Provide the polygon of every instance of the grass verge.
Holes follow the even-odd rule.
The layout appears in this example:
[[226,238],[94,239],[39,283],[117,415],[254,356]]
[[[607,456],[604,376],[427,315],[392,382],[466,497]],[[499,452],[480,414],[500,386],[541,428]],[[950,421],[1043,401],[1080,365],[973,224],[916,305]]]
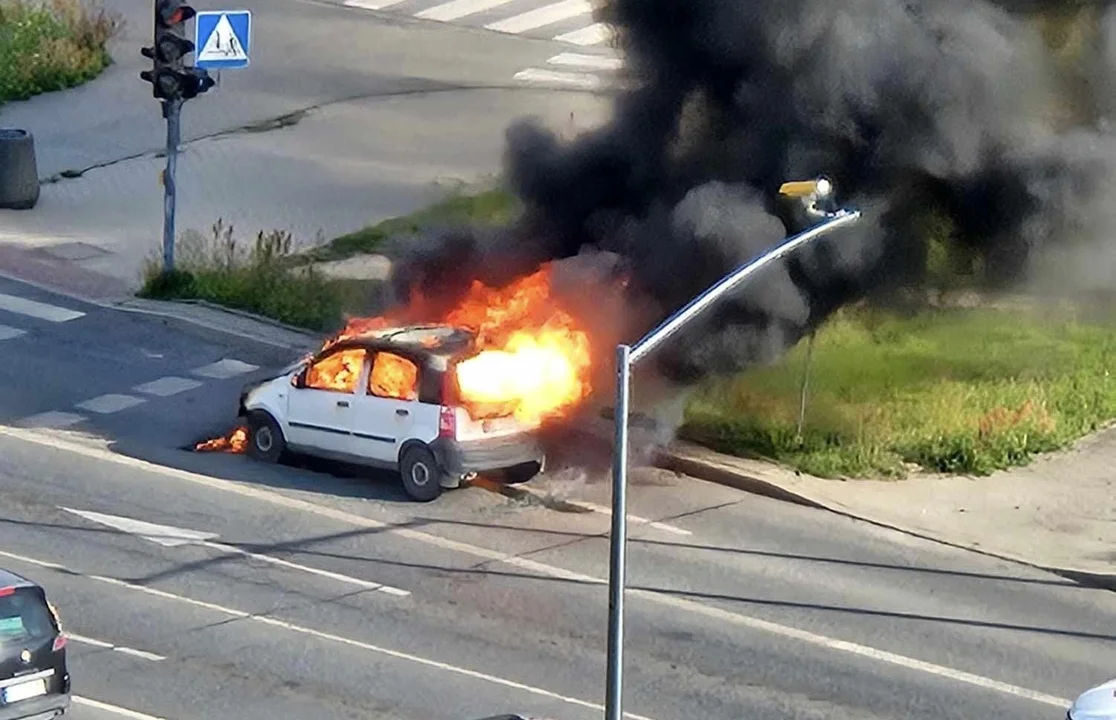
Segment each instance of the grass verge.
[[798,434],[801,391],[808,344],[805,340],[777,364],[704,386],[689,403],[682,436],[725,453],[772,459],[821,477],[904,476],[914,465],[930,471],[979,475],[1029,462],[1038,453],[1061,449],[1116,418],[1116,381],[1108,376],[1116,348],[1116,328],[1049,314],[1043,317],[1025,311],[986,308],[929,310],[908,317],[860,308],[843,310],[820,330],[814,341],[804,425]]
[[101,8],[95,8],[84,0],[0,0],[0,103],[27,99],[39,94],[71,88],[89,81],[98,76],[112,61],[105,45],[122,27],[119,17]]
[[[725,453],[770,459],[822,477],[901,477],[914,468],[979,475],[1027,462],[1038,453],[1061,449],[1116,417],[1116,387],[1107,372],[1116,348],[1116,328],[1049,312],[1039,315],[1020,309],[936,309],[904,314],[857,307],[840,312],[818,332],[811,357],[808,401],[801,434],[798,427],[801,387],[808,343],[802,342],[777,364],[701,386],[689,403],[681,436]],[[343,313],[373,314],[382,310],[381,285],[374,281],[330,278],[315,263],[376,251],[386,238],[444,224],[501,222],[516,212],[513,199],[498,190],[477,195],[455,197],[409,216],[390,220],[303,253],[295,252],[289,233],[261,233],[248,246],[235,240],[231,228],[219,222],[208,239],[197,236],[179,243],[180,273],[167,278],[153,264],[141,296],[165,299],[194,298],[260,314],[300,327],[328,333],[341,326]],[[942,273],[969,277],[965,262],[943,257],[931,262]]]
[[502,223],[512,219],[519,208],[516,198],[504,190],[495,189],[471,195],[455,195],[410,215],[389,219],[380,223],[340,237],[308,253],[310,259],[321,262],[343,259],[360,254],[379,253],[383,241],[390,237],[413,235],[432,226],[466,224],[490,225]]

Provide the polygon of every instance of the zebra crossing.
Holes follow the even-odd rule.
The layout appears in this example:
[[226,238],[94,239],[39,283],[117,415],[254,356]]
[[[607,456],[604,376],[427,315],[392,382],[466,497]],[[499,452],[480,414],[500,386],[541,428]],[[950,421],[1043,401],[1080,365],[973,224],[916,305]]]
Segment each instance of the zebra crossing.
[[[230,380],[258,370],[258,365],[227,357],[179,373],[145,381],[129,383],[130,387],[81,399],[68,407],[51,409],[18,419],[13,423],[24,428],[53,429],[68,428],[93,418],[111,415],[145,404],[150,400],[167,398],[202,387],[207,382]],[[0,356],[15,357],[16,353],[33,354],[44,340],[42,333],[50,328],[65,327],[88,316],[85,311],[6,293],[0,291]]]
[[416,18],[565,43],[571,46],[571,51],[558,53],[537,66],[525,68],[514,74],[513,79],[517,84],[562,87],[587,90],[603,90],[622,82],[622,59],[612,46],[613,32],[607,25],[593,20],[593,3],[586,0],[341,0],[345,7],[402,14]]

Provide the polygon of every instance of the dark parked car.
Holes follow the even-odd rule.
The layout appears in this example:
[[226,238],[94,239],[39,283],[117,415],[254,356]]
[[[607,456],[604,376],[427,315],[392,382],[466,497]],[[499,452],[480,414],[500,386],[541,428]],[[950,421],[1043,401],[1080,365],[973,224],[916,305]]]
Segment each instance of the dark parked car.
[[35,582],[0,568],[0,720],[47,719],[59,716],[70,708],[71,683],[66,656],[66,637],[62,631],[57,611],[49,602],[44,589]]

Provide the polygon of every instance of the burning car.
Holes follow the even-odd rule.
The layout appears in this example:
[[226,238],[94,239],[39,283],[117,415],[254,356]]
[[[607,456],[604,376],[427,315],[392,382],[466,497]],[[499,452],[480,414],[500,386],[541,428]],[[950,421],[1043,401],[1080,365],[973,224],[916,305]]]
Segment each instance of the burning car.
[[279,376],[248,386],[240,398],[239,414],[245,419],[246,452],[257,461],[277,462],[286,450],[373,467],[398,470],[406,493],[417,501],[431,501],[472,473],[500,470],[511,474],[515,481],[524,482],[544,469],[545,453],[536,434],[541,420],[523,413],[519,402],[492,399],[479,403],[467,392],[476,375],[495,358],[479,346],[477,331],[451,325],[435,324],[374,328],[343,335],[306,360],[289,367]]

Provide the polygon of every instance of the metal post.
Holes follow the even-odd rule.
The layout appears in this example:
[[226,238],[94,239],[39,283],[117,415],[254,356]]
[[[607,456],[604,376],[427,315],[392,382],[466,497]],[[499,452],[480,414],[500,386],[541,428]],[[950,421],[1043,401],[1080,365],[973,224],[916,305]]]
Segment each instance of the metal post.
[[814,345],[816,334],[816,330],[811,332],[808,338],[806,353],[803,369],[803,377],[800,392],[800,403],[796,435],[796,439],[799,443],[802,441],[808,396],[808,390]]
[[609,602],[608,646],[607,651],[606,720],[622,720],[624,612],[624,597],[626,566],[626,494],[628,459],[628,423],[630,391],[630,347],[622,344],[616,348],[617,384],[614,413],[615,435],[612,470],[612,505],[610,545]]
[[174,270],[175,260],[174,256],[175,244],[175,214],[176,186],[175,179],[177,155],[180,142],[180,119],[182,100],[164,100],[163,110],[167,125],[166,142],[166,168],[164,174],[164,211],[163,244],[164,271],[169,272]]
[[741,266],[699,295],[632,346],[620,344],[616,347],[617,383],[614,413],[614,447],[613,452],[609,587],[609,612],[605,720],[622,720],[624,613],[624,592],[626,584],[626,500],[628,457],[628,426],[631,368],[642,357],[760,269],[803,245],[839,227],[855,223],[861,216],[860,210],[841,210],[826,214],[824,221],[792,237]]

